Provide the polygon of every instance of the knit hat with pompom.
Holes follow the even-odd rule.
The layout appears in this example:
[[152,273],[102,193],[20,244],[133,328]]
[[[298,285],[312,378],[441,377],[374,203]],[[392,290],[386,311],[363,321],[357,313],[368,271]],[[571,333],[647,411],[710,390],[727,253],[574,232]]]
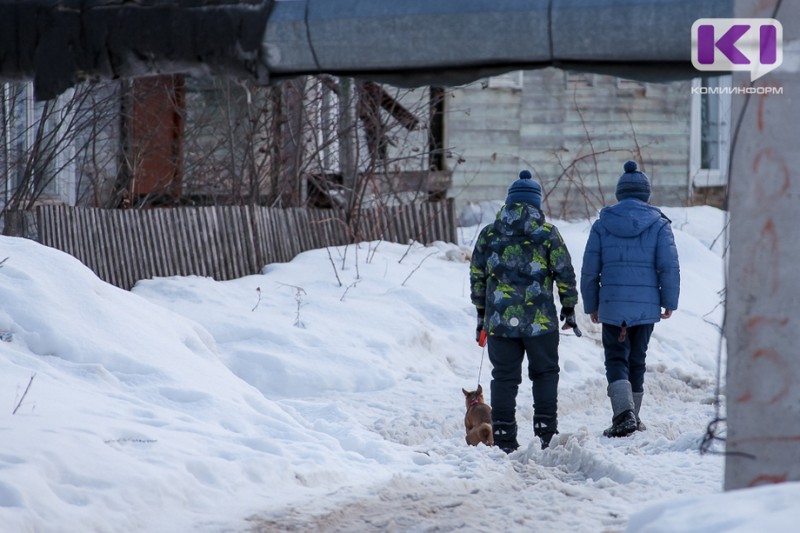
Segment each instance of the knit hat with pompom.
[[629,198],[635,198],[645,202],[649,201],[651,193],[651,188],[649,179],[645,173],[638,171],[637,162],[628,160],[624,165],[624,174],[621,175],[616,186],[616,197],[618,201]]
[[519,173],[519,179],[513,182],[509,188],[506,201],[506,206],[515,203],[523,203],[530,204],[541,209],[542,193],[542,189],[540,184],[532,178],[532,174],[529,170],[525,169]]

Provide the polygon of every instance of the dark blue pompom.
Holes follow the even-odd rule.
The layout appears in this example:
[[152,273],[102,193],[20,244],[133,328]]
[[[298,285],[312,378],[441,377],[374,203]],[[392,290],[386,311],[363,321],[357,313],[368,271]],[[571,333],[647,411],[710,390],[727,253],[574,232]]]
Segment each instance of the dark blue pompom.
[[634,161],[630,160],[624,163],[624,170],[627,174],[628,173],[636,172],[638,169],[637,163]]
[[523,169],[519,174],[519,178],[522,179],[532,179],[532,175],[530,171],[526,169]]

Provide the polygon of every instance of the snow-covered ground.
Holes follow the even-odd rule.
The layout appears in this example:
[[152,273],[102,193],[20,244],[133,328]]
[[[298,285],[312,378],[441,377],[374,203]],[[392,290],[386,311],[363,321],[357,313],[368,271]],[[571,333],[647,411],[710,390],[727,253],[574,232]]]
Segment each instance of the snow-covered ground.
[[[672,318],[657,325],[650,348],[642,418],[649,428],[628,438],[608,440],[600,434],[610,421],[598,328],[579,312],[583,338],[562,334],[558,435],[551,449],[542,452],[533,440],[531,394],[526,378],[518,396],[521,449],[509,456],[494,448],[465,446],[462,388],[489,387],[491,367],[474,340],[474,310],[469,301],[467,254],[478,227],[461,228],[462,246],[440,243],[428,247],[375,242],[304,253],[289,263],[267,265],[262,274],[220,283],[200,276],[143,280],[129,293],[103,283],[73,257],[26,240],[0,237],[0,318],[0,491],[0,530],[14,532],[464,531],[753,531],[793,531],[800,518],[800,487],[793,483],[723,494],[723,457],[697,453],[708,423],[713,419],[722,314],[724,213],[711,208],[667,209],[673,221],[682,267],[681,307]],[[558,223],[578,271],[590,221]]]

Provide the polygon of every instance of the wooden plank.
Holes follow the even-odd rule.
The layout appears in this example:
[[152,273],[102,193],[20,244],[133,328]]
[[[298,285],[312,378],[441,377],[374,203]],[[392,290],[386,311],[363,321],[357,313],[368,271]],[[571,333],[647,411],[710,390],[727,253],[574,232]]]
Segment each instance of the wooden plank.
[[207,225],[207,214],[208,210],[201,208],[193,208],[195,217],[194,224],[195,239],[197,244],[198,252],[197,260],[198,266],[198,275],[217,279],[212,264],[212,259],[213,255],[212,248],[212,244]]
[[392,206],[387,213],[387,221],[391,228],[390,233],[391,237],[390,242],[402,243],[407,240],[405,225],[406,225],[403,218],[403,211],[400,206]]
[[248,221],[248,225],[250,229],[250,236],[249,234],[252,262],[252,274],[259,273],[265,264],[264,251],[261,240],[262,236],[259,224],[259,206],[253,205],[247,206]]
[[81,238],[79,224],[80,224],[79,211],[74,208],[69,208],[68,211],[70,219],[69,230],[70,228],[70,254],[81,262],[83,262],[80,256],[82,255],[83,239]]
[[458,244],[458,230],[456,220],[456,215],[455,198],[449,198],[446,200],[447,204],[447,210],[446,217],[448,222],[449,228],[449,241],[455,244]]
[[136,259],[137,271],[132,281],[133,284],[142,279],[149,279],[153,277],[153,272],[149,266],[150,242],[144,235],[144,220],[147,213],[143,210],[129,210],[129,221],[131,237]]
[[281,239],[285,251],[284,254],[283,261],[286,262],[290,261],[295,255],[295,244],[292,239],[294,229],[294,225],[292,220],[291,213],[286,210],[279,210],[279,218],[282,226]]
[[142,279],[142,271],[140,259],[141,254],[137,248],[135,233],[135,223],[134,219],[137,210],[124,210],[119,212],[120,226],[122,231],[124,247],[122,257],[121,255],[122,264],[126,266],[125,272],[124,285],[126,288],[130,288],[140,279]]
[[392,216],[395,223],[396,236],[394,242],[406,244],[408,240],[408,235],[407,224],[402,209],[399,207],[392,207]]
[[360,215],[360,222],[358,232],[359,237],[358,240],[367,242],[374,240],[375,230],[374,218],[379,207],[370,207],[372,208],[363,209]]
[[203,275],[209,276],[217,280],[225,279],[221,274],[217,265],[218,255],[215,222],[215,214],[213,209],[198,209],[198,233],[200,240],[203,244]]
[[242,214],[242,206],[232,206],[228,208],[231,214],[232,231],[229,235],[230,240],[233,245],[233,251],[235,262],[235,269],[231,274],[231,279],[241,277],[249,273],[247,266],[247,253],[244,244],[243,236],[245,232],[244,220]]
[[269,217],[270,233],[272,241],[272,245],[275,251],[274,262],[285,262],[287,254],[283,237],[284,232],[279,209],[269,208]]
[[298,240],[296,241],[300,243],[302,249],[301,252],[319,248],[316,245],[315,237],[310,222],[308,210],[304,208],[294,208],[293,213],[295,220]]
[[164,277],[169,271],[169,257],[167,249],[167,240],[161,215],[163,211],[154,209],[147,212],[145,216],[146,221],[147,231],[151,238],[151,256],[153,277]]
[[346,212],[342,209],[338,209],[332,213],[330,224],[331,229],[333,233],[333,244],[337,246],[346,244],[348,240],[346,222]]
[[265,214],[265,208],[262,206],[253,206],[252,211],[253,221],[255,229],[254,241],[258,251],[259,263],[259,273],[264,266],[270,262],[270,252],[268,244],[268,231]]
[[68,207],[64,206],[57,206],[55,210],[56,214],[56,218],[59,230],[58,235],[58,249],[66,253],[70,254],[70,239],[69,234],[70,230],[69,226]]
[[64,215],[66,207],[64,206],[50,206],[48,210],[53,220],[54,229],[53,236],[53,241],[52,246],[68,254],[66,247],[67,246],[66,241],[67,221]]
[[337,226],[339,223],[336,212],[325,210],[316,210],[317,222],[321,236],[321,246],[327,247],[336,246],[341,242],[337,232]]
[[260,216],[263,229],[263,236],[265,247],[265,258],[266,264],[274,263],[279,261],[279,250],[275,239],[272,210],[265,207],[260,210]]
[[89,218],[92,226],[92,237],[96,243],[97,251],[98,270],[97,271],[100,278],[111,284],[111,272],[108,260],[108,249],[107,232],[103,230],[102,226],[103,216],[103,211],[96,209],[88,209]]
[[424,242],[429,243],[436,240],[434,231],[436,214],[435,210],[430,209],[428,202],[416,205],[414,210],[419,222],[419,230]]
[[74,220],[72,216],[72,209],[64,205],[63,212],[61,213],[63,220],[64,240],[61,248],[64,252],[74,256],[75,252],[74,250],[73,231]]
[[283,235],[283,239],[286,245],[287,251],[286,261],[290,261],[294,257],[302,251],[299,240],[297,238],[298,230],[293,210],[291,208],[286,210],[282,210],[282,216],[286,229]]
[[106,224],[105,228],[112,233],[113,248],[111,255],[111,261],[114,268],[113,284],[119,287],[129,289],[126,285],[127,257],[124,240],[124,233],[121,228],[121,213],[117,211],[111,211],[105,222]]
[[198,216],[198,208],[190,207],[185,207],[180,209],[182,215],[185,221],[185,229],[187,237],[185,251],[188,255],[189,271],[190,275],[207,276],[204,261],[204,256],[206,252],[205,245],[201,237]]
[[210,231],[212,231],[213,249],[214,255],[212,263],[214,267],[215,279],[229,279],[229,273],[227,240],[225,236],[226,222],[224,210],[219,205],[207,208],[209,215]]
[[165,270],[159,274],[165,276],[178,275],[180,270],[180,264],[175,253],[176,245],[176,230],[172,224],[172,217],[168,209],[155,209],[154,211],[159,222],[159,228],[164,240],[163,244],[165,264]]
[[243,229],[243,242],[246,262],[245,260],[246,272],[242,275],[252,275],[258,272],[261,268],[258,250],[256,243],[256,238],[255,221],[253,217],[254,212],[251,206],[241,206],[241,213]]
[[309,249],[318,249],[322,248],[322,240],[315,222],[314,214],[312,210],[306,208],[302,210],[303,214],[305,227],[309,246]]
[[96,251],[94,241],[91,234],[91,228],[89,220],[89,213],[85,210],[79,208],[76,212],[77,218],[77,231],[80,236],[79,241],[82,243],[79,258],[83,264],[87,266],[96,276],[101,279],[99,272],[98,263],[96,260]]
[[417,212],[416,206],[406,205],[404,207],[406,221],[408,229],[408,240],[415,240],[423,244],[424,244],[424,237],[421,233],[421,226]]
[[220,231],[221,247],[220,245],[221,256],[224,266],[224,273],[223,275],[225,279],[234,279],[238,268],[238,259],[234,241],[235,239],[235,224],[231,217],[233,216],[232,209],[228,206],[218,206],[217,211],[218,218],[220,225]]
[[158,261],[159,255],[157,239],[152,235],[152,226],[153,216],[150,210],[139,210],[137,218],[137,235],[141,243],[142,263],[143,273],[146,277],[151,279],[157,276],[158,270]]
[[305,211],[303,208],[293,208],[292,217],[294,221],[295,233],[295,237],[293,240],[297,254],[314,249],[313,245],[310,238],[310,230]]
[[229,244],[228,256],[230,268],[230,273],[231,279],[237,277],[242,270],[241,262],[242,260],[242,250],[240,241],[238,237],[241,233],[241,220],[235,206],[224,207],[227,222],[226,227],[226,239]]
[[46,246],[57,248],[54,244],[54,229],[55,225],[53,223],[54,218],[52,209],[50,209],[46,206],[40,206],[36,209],[39,220],[39,242]]
[[410,238],[415,240],[425,245],[425,222],[420,215],[419,207],[415,205],[405,205],[410,227]]
[[106,215],[104,211],[96,208],[87,209],[88,216],[92,229],[92,238],[95,242],[97,255],[97,272],[101,279],[108,283],[111,283],[112,271],[109,262],[109,241],[107,236],[108,232],[104,230],[103,223]]
[[175,232],[175,251],[176,257],[180,266],[179,270],[177,274],[181,276],[186,276],[191,275],[192,271],[191,259],[188,250],[188,243],[187,220],[184,213],[179,209],[168,209],[172,218],[172,227]]

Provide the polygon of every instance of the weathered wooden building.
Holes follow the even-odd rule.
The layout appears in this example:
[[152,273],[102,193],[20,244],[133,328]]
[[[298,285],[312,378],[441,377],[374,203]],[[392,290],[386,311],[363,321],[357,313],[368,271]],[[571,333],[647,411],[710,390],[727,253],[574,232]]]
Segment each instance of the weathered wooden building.
[[[453,154],[448,161],[455,162],[451,194],[462,208],[470,202],[504,199],[508,186],[522,168],[529,168],[544,186],[546,209],[554,216],[592,216],[602,205],[615,202],[614,189],[624,161],[634,158],[651,179],[654,203],[662,205],[683,205],[708,202],[719,205],[725,181],[729,104],[722,96],[692,90],[701,84],[700,79],[663,83],[648,83],[595,74],[573,73],[553,68],[514,72],[450,90],[447,101],[446,142]],[[718,82],[708,79],[702,81],[703,87]]]
[[550,68],[515,72],[448,89],[417,88],[412,90],[322,76],[293,80],[276,87],[260,88],[223,80],[186,80],[174,75],[78,87],[49,102],[34,102],[30,83],[3,84],[0,102],[0,209],[26,209],[37,203],[118,207],[147,203],[192,204],[316,205],[346,207],[348,191],[361,195],[360,206],[386,197],[395,202],[450,196],[460,209],[472,202],[504,199],[507,187],[522,168],[530,168],[544,186],[547,211],[554,216],[586,216],[614,200],[613,190],[624,160],[636,159],[653,182],[653,202],[669,206],[709,201],[718,205],[726,174],[729,101],[724,96],[696,91],[700,80],[648,83]]

